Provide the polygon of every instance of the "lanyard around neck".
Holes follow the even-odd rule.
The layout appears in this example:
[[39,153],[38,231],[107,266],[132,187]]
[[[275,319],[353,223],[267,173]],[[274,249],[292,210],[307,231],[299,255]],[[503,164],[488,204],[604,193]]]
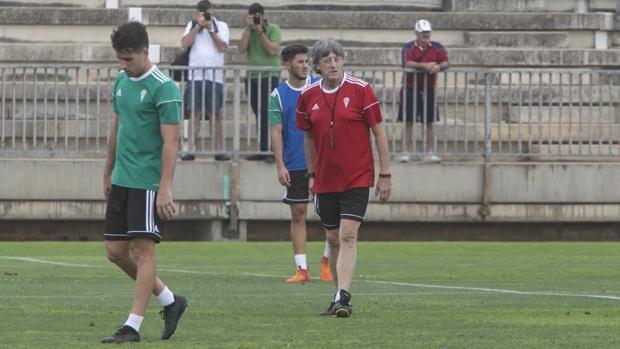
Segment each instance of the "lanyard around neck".
[[333,135],[334,123],[335,114],[335,110],[337,106],[337,102],[340,90],[341,90],[341,86],[339,85],[336,93],[335,98],[333,105],[330,105],[323,90],[323,87],[321,87],[321,91],[325,102],[331,114],[330,118],[329,133],[329,144],[332,149],[335,149],[335,144]]

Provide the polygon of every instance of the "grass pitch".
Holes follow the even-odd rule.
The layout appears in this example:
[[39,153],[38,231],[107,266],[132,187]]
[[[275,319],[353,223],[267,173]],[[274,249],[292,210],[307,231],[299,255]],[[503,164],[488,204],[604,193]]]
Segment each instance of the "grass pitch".
[[[558,348],[617,348],[620,341],[620,246],[615,243],[508,243],[362,242],[359,246],[359,262],[353,288],[354,315],[348,319],[323,318],[317,315],[327,307],[334,292],[334,285],[314,281],[307,284],[287,284],[283,281],[293,272],[290,243],[240,243],[166,242],[157,247],[159,275],[172,290],[188,297],[190,305],[175,335],[166,343],[158,339],[164,322],[158,316],[159,306],[153,298],[141,330],[142,343],[123,345],[133,348]],[[99,339],[111,334],[126,318],[132,299],[132,281],[106,260],[103,243],[63,242],[10,243],[0,243],[0,348],[100,348]],[[308,250],[311,276],[317,277],[322,243],[310,243]]]

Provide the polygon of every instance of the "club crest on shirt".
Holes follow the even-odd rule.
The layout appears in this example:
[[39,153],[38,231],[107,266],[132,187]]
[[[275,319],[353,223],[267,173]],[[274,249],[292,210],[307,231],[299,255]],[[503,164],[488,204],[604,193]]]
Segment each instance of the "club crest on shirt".
[[346,108],[348,108],[348,105],[350,101],[350,98],[349,97],[345,97],[343,100],[345,107]]
[[142,91],[141,89],[140,98],[140,99],[141,104],[143,100],[147,93],[147,91],[143,89]]
[[319,107],[318,103],[315,103],[312,108],[313,112],[314,110],[318,110],[319,108]]

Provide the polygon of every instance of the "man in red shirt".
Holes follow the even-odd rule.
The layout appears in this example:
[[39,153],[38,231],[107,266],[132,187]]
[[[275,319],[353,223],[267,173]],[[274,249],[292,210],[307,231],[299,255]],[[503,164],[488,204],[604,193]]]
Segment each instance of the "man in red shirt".
[[327,238],[330,245],[330,264],[337,290],[334,300],[322,315],[349,317],[352,313],[350,289],[357,258],[357,238],[359,228],[364,219],[369,197],[370,187],[374,186],[375,173],[370,136],[371,129],[375,139],[380,162],[380,169],[375,192],[383,203],[389,199],[391,188],[391,180],[387,139],[383,128],[380,106],[375,94],[367,82],[344,73],[344,49],[335,39],[320,39],[312,49],[311,58],[314,66],[322,78],[302,91],[297,106],[297,127],[305,132],[304,146],[310,182],[315,196],[315,208],[327,233]]
[[[403,47],[401,55],[402,64],[403,68],[415,68],[423,73],[405,73],[405,85],[401,91],[401,99],[399,117],[400,121],[406,120],[405,141],[404,150],[411,149],[412,124],[414,120],[414,112],[418,122],[423,122],[426,130],[426,139],[425,150],[427,154],[424,159],[428,161],[442,161],[434,152],[434,143],[433,122],[440,120],[435,103],[435,88],[438,71],[446,71],[449,67],[448,56],[445,49],[440,43],[431,41],[431,25],[427,20],[421,19],[415,23],[416,40],[408,43]],[[399,159],[402,163],[410,160],[408,155],[404,155]]]

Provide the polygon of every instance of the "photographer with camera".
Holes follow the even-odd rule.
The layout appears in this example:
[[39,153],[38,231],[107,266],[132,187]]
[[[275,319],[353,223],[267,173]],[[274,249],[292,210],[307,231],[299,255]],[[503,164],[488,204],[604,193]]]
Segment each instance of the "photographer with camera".
[[[281,71],[279,67],[281,63],[279,54],[280,44],[282,37],[281,28],[277,25],[269,22],[265,17],[263,7],[258,3],[253,3],[249,8],[245,21],[246,26],[238,45],[239,53],[247,53],[247,63],[250,67],[272,66],[275,70],[265,71],[248,71],[246,75],[246,92],[249,96],[252,109],[257,119],[260,149],[261,153],[269,151],[269,134],[268,111],[270,93],[279,83]],[[247,157],[248,160],[273,160],[273,155],[259,154]]]
[[[199,137],[202,116],[214,122],[215,151],[221,151],[223,147],[221,114],[220,113],[223,103],[223,77],[224,55],[229,43],[229,28],[227,23],[218,20],[210,11],[212,6],[209,0],[203,0],[198,2],[193,16],[193,20],[187,24],[181,43],[183,48],[191,48],[189,56],[189,65],[192,69],[188,73],[188,81],[184,96],[185,106],[185,114],[190,120],[189,124],[188,151],[183,153],[182,160],[194,160],[195,145]],[[216,154],[215,160],[227,160],[231,158],[224,154]]]

